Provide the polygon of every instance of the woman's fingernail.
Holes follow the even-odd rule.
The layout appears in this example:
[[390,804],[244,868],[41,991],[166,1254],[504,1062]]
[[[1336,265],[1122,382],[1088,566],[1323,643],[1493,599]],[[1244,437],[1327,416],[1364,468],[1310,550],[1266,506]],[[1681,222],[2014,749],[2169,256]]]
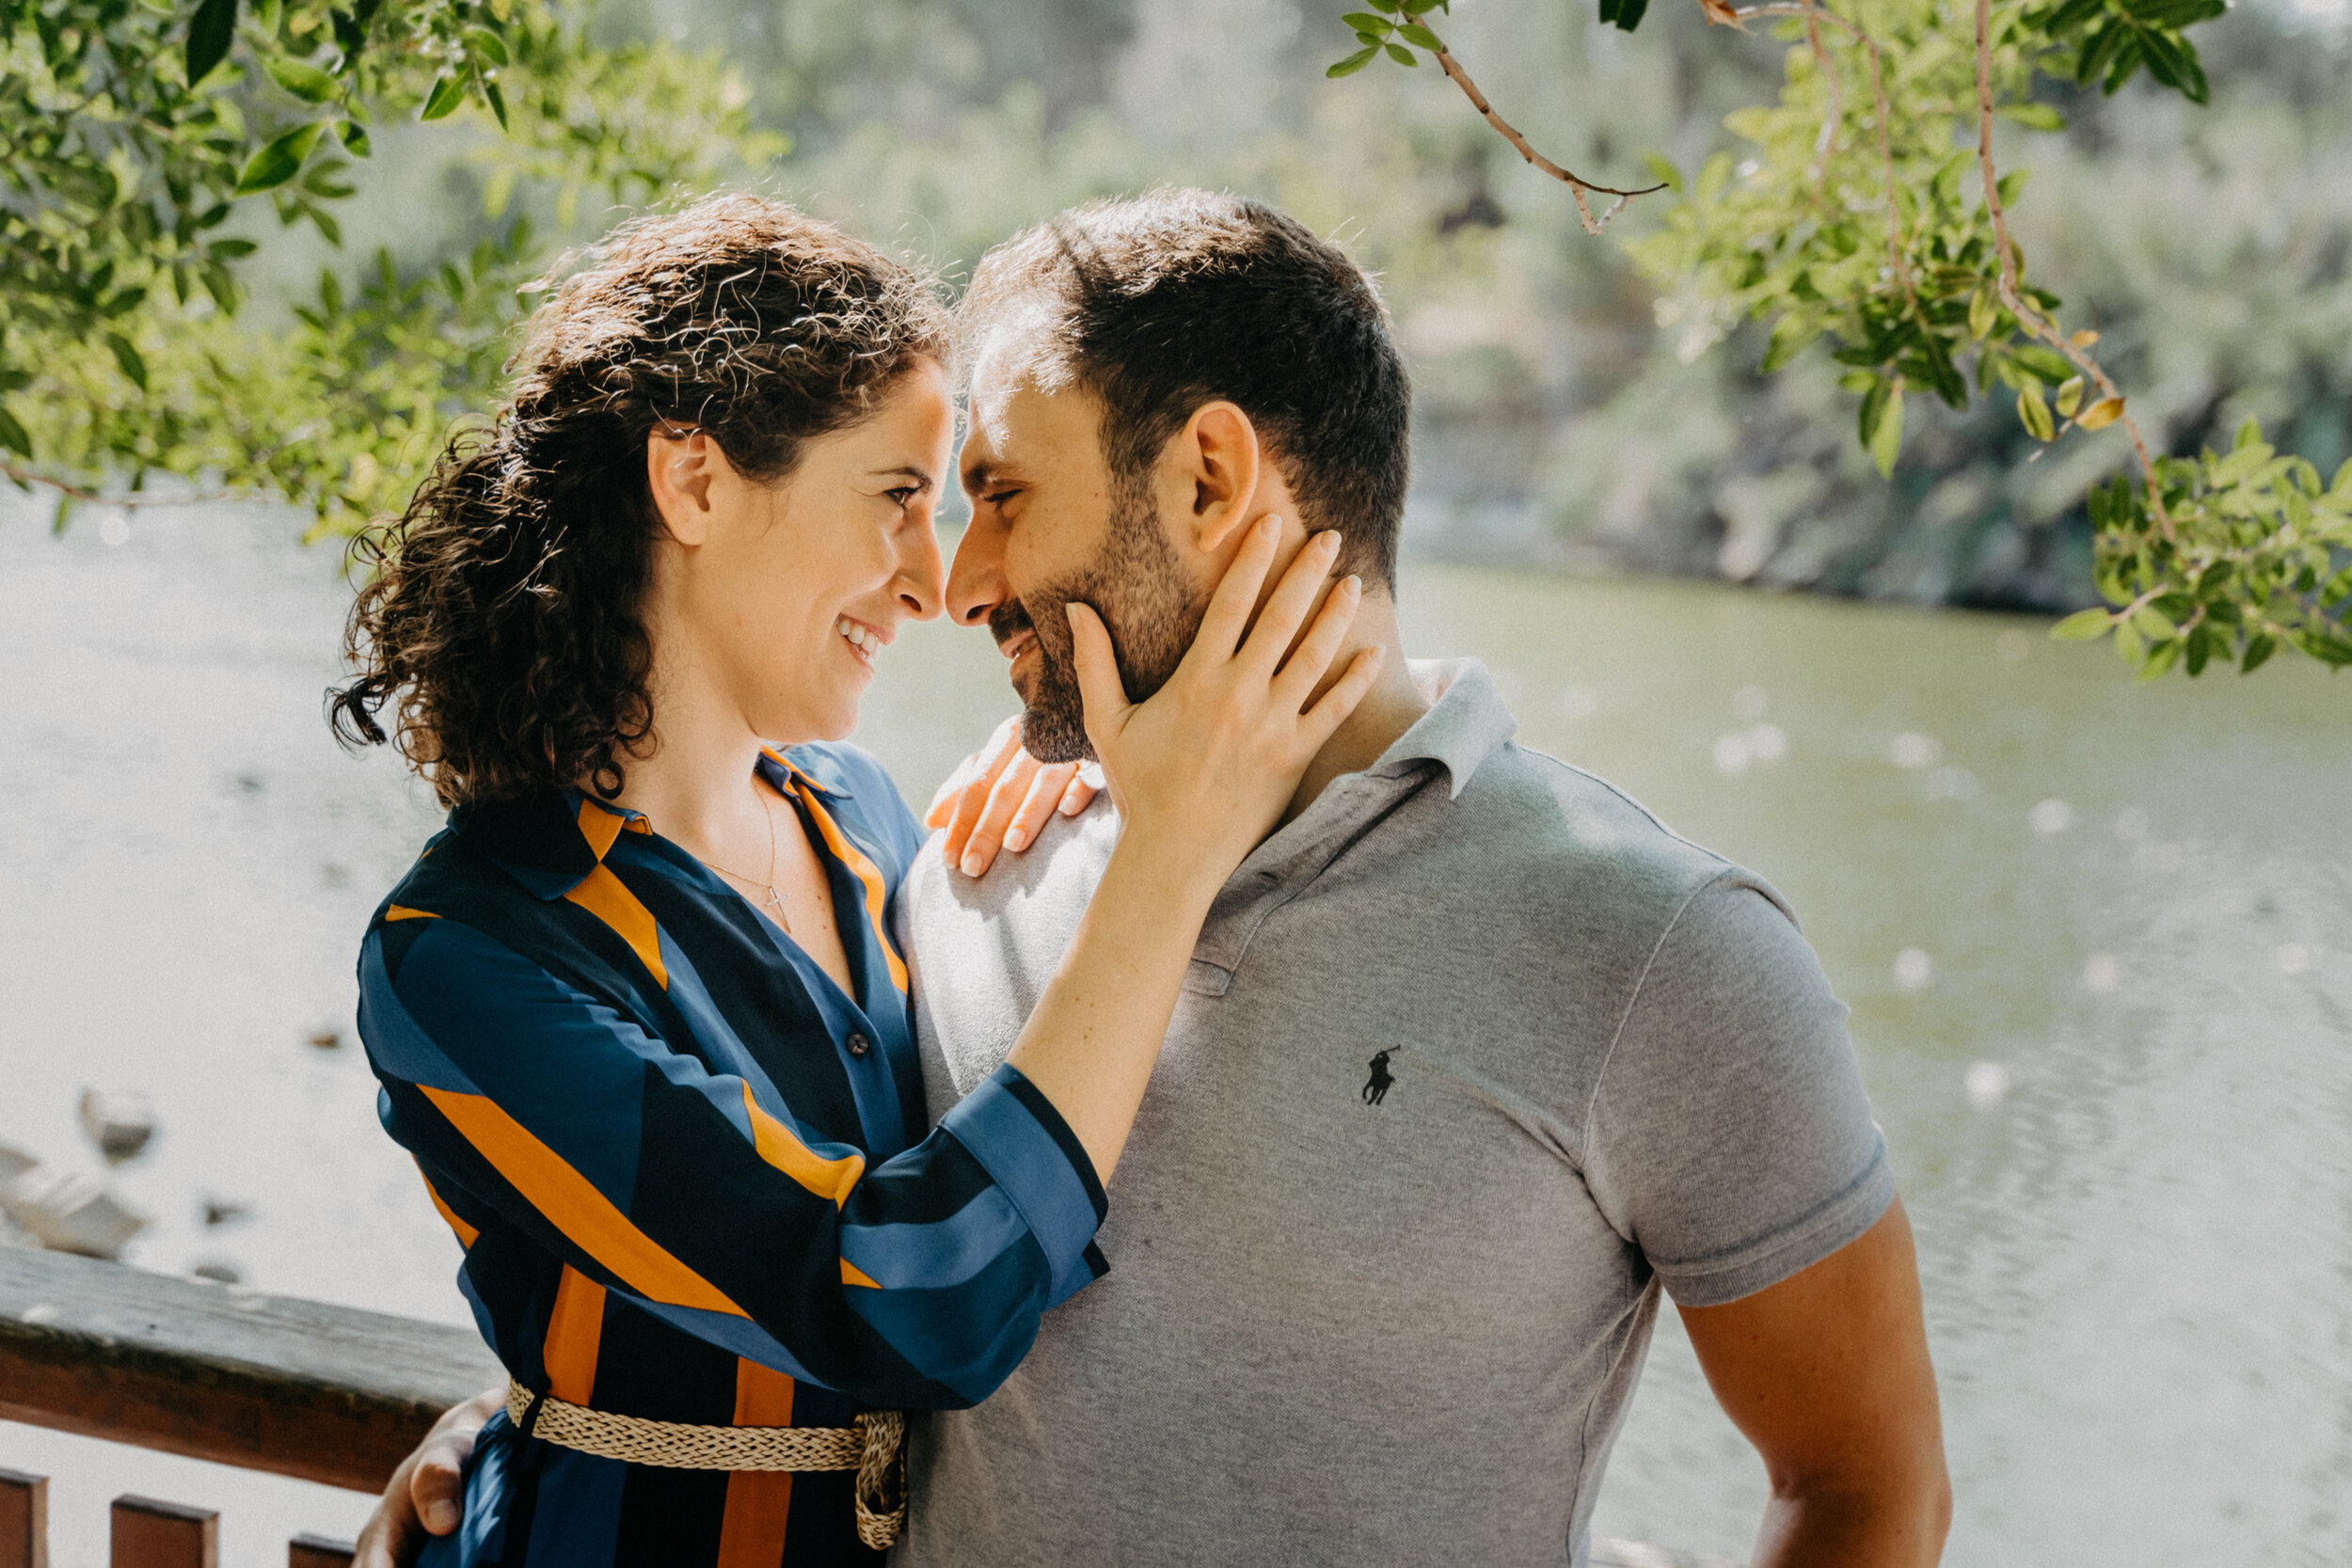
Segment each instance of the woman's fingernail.
[[1343,579],[1341,586],[1352,594],[1359,594],[1362,586],[1359,575],[1351,574]]
[[984,867],[984,863],[977,850],[968,850],[961,863],[961,869],[966,876],[976,878],[980,875]]
[[1009,831],[1005,839],[1005,847],[1017,853],[1024,849],[1028,842],[1028,836],[1025,831],[1016,828]]
[[1335,553],[1339,547],[1342,538],[1336,530],[1325,530],[1317,535],[1317,544]]
[[459,1521],[459,1511],[454,1504],[445,1499],[437,1499],[428,1503],[423,1510],[423,1521],[428,1530],[437,1534],[446,1534],[454,1528]]
[[1075,817],[1084,808],[1085,802],[1073,798],[1067,798],[1060,804],[1059,811],[1065,817]]

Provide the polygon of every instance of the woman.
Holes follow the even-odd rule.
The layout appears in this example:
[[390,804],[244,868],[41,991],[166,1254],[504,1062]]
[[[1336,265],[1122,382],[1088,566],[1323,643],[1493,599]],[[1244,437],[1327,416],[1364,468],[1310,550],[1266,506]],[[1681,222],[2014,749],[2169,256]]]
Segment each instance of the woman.
[[379,1112],[468,1251],[459,1279],[513,1384],[471,1462],[463,1528],[426,1554],[443,1563],[818,1564],[868,1558],[892,1529],[896,1411],[976,1402],[1026,1353],[1041,1313],[1092,1280],[1104,1198],[1209,903],[1374,675],[1366,658],[1309,706],[1357,604],[1352,578],[1311,619],[1336,541],[1311,544],[1257,613],[1277,531],[1262,522],[1233,562],[1181,672],[1147,704],[1126,704],[1105,628],[1084,606],[1069,610],[1090,726],[1124,833],[1069,958],[1000,1072],[929,1130],[887,904],[923,833],[880,768],[846,745],[876,652],[907,621],[939,613],[943,569],[930,524],[952,435],[946,318],[923,282],[870,247],[776,203],[733,197],[628,228],[536,316],[512,396],[485,432],[455,443],[402,519],[379,536],[350,633],[360,673],[332,705],[345,735],[399,743],[453,814],[373,920],[362,951],[360,1030],[382,1085]]

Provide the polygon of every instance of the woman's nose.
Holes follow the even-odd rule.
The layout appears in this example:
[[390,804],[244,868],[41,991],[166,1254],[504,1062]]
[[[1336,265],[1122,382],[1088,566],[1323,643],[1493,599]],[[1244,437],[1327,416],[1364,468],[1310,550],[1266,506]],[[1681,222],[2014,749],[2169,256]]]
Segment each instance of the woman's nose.
[[934,529],[927,524],[903,531],[898,572],[894,579],[893,589],[914,620],[930,620],[941,615],[945,593],[945,568]]

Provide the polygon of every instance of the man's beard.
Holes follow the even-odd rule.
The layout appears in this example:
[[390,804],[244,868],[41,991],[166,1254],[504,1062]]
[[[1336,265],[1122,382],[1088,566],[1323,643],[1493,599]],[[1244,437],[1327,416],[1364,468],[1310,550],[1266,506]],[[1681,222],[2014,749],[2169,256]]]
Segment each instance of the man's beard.
[[1190,645],[1205,612],[1206,595],[1197,594],[1158,520],[1145,479],[1115,479],[1105,546],[1087,566],[1019,598],[1009,599],[992,615],[990,626],[1000,645],[1022,630],[1034,630],[1038,654],[1023,716],[1023,744],[1040,761],[1053,763],[1094,758],[1073,660],[1073,640],[1063,606],[1073,601],[1089,605],[1102,617],[1113,640],[1120,672],[1129,701],[1141,704],[1158,690],[1174,673]]

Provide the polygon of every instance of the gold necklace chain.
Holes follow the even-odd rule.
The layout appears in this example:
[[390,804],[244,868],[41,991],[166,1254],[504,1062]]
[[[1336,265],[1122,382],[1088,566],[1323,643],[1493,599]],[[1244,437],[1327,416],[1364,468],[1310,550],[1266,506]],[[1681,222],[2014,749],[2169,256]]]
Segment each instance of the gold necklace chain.
[[773,879],[778,855],[778,842],[772,805],[764,793],[762,799],[763,812],[770,829],[771,859],[767,878],[764,881],[720,864],[714,860],[706,860],[706,863],[724,876],[756,888],[763,888],[767,895],[766,905],[771,909],[778,923],[787,934],[792,934],[788,917]]

